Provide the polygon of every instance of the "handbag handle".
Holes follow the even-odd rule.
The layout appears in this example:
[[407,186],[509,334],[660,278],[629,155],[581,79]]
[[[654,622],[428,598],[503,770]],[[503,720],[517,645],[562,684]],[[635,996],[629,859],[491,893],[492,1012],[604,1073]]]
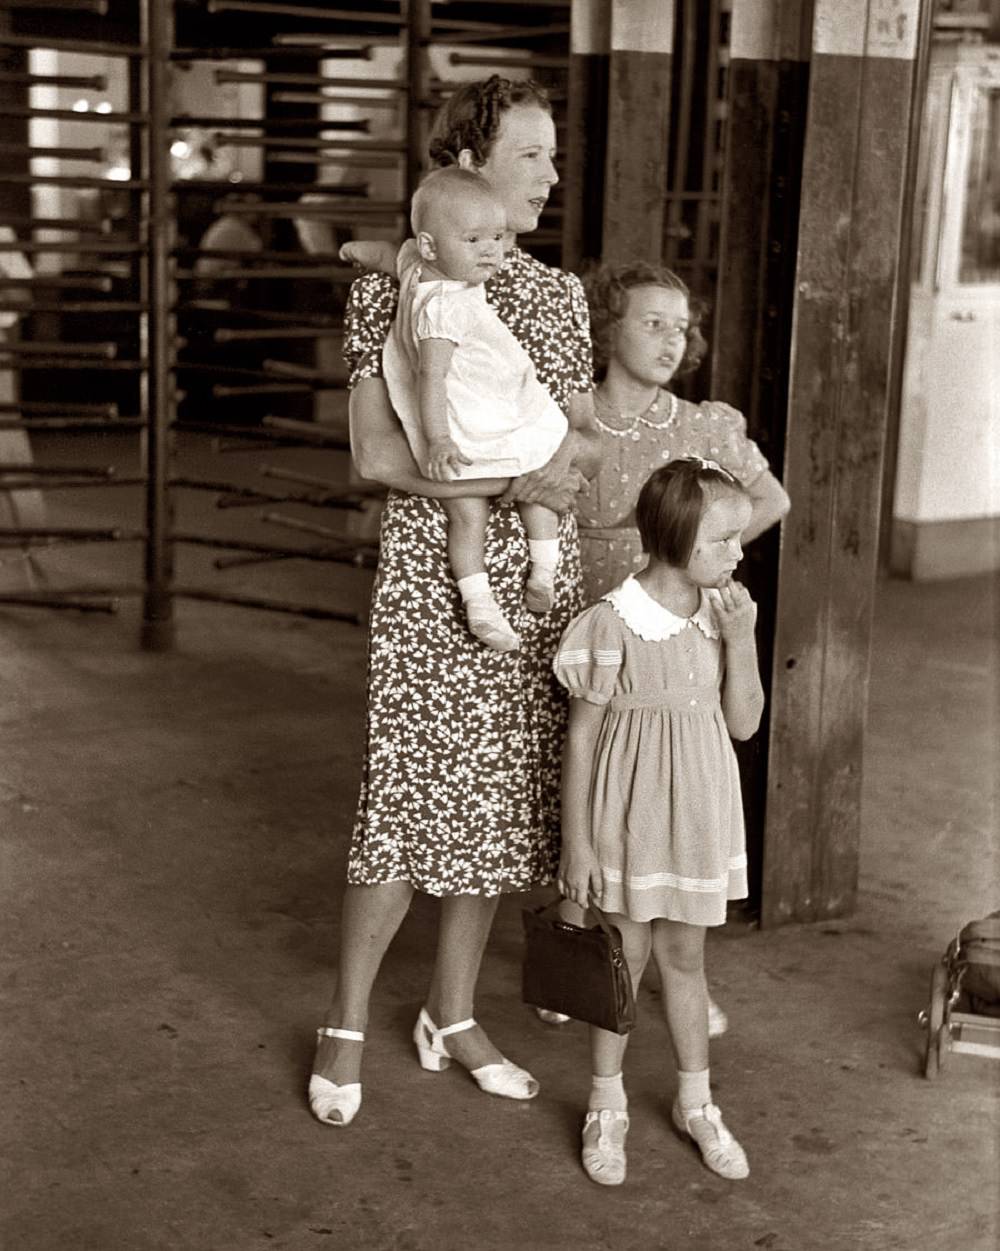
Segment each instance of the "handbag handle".
[[[602,911],[595,903],[592,896],[588,894],[588,899],[585,914],[589,911],[593,914],[603,932],[610,941],[615,942],[614,935]],[[556,907],[561,901],[557,900],[543,908],[542,913],[547,912]],[[563,922],[567,927],[572,928],[571,923]]]

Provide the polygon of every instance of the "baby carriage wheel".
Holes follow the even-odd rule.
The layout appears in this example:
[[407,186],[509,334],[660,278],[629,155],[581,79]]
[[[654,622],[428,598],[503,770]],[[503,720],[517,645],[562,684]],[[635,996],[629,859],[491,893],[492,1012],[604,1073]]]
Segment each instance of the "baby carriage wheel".
[[943,1067],[948,1049],[948,1028],[945,1022],[946,1009],[949,996],[948,970],[946,965],[942,959],[934,967],[931,978],[929,1007],[927,1013],[927,1036],[924,1063],[924,1076],[930,1080],[937,1076]]

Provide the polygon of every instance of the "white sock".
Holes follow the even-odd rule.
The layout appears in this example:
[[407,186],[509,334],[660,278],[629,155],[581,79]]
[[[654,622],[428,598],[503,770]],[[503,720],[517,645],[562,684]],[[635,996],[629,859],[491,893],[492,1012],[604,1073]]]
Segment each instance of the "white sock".
[[592,1085],[588,1103],[588,1111],[595,1111],[606,1109],[623,1112],[627,1110],[627,1100],[623,1084],[623,1076],[621,1072],[613,1076],[605,1077],[592,1075]]
[[678,1070],[679,1088],[678,1100],[681,1108],[689,1111],[699,1108],[711,1102],[711,1096],[709,1078],[709,1069],[699,1071],[687,1072]]
[[482,572],[457,579],[457,583],[463,602],[467,602],[472,599],[487,597],[492,597],[487,572]]
[[529,556],[532,566],[537,570],[543,570],[554,571],[558,563],[559,553],[559,539],[544,540],[528,539]]

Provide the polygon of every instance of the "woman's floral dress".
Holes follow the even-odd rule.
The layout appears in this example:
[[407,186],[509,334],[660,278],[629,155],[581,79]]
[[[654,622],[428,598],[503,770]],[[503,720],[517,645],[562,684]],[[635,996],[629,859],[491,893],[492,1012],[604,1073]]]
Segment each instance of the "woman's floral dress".
[[[530,613],[522,605],[529,556],[523,526],[515,506],[492,503],[486,542],[487,571],[496,600],[522,640],[520,650],[504,654],[487,648],[470,634],[447,556],[447,516],[438,501],[391,490],[382,517],[380,560],[373,590],[369,646],[367,739],[361,791],[348,862],[348,882],[364,886],[403,879],[429,895],[490,895],[523,890],[552,878],[558,865],[560,760],[566,717],[566,700],[551,671],[561,632],[580,608],[579,546],[574,515],[561,517],[555,608],[542,617]],[[533,360],[538,376],[565,411],[571,394],[592,389],[588,310],[579,281],[515,249],[485,288],[490,301]],[[397,287],[390,277],[372,272],[353,283],[345,316],[345,353],[353,385],[362,378],[382,376],[381,351],[395,312]]]
[[656,427],[637,422],[631,432],[616,436],[601,430],[599,470],[577,502],[585,603],[589,605],[647,564],[634,518],[634,509],[642,486],[651,473],[670,459],[693,455],[716,461],[748,487],[770,466],[757,444],[748,437],[746,420],[740,412],[723,403],[707,401],[697,405],[661,390]]

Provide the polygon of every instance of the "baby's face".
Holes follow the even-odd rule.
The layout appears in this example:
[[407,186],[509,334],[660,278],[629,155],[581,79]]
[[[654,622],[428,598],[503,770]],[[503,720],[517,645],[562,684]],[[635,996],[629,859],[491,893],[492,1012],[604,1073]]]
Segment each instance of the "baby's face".
[[506,231],[506,219],[503,207],[491,198],[476,196],[466,200],[455,200],[437,214],[429,233],[433,241],[432,265],[449,279],[478,285],[486,281],[496,271],[503,258],[503,242]]

